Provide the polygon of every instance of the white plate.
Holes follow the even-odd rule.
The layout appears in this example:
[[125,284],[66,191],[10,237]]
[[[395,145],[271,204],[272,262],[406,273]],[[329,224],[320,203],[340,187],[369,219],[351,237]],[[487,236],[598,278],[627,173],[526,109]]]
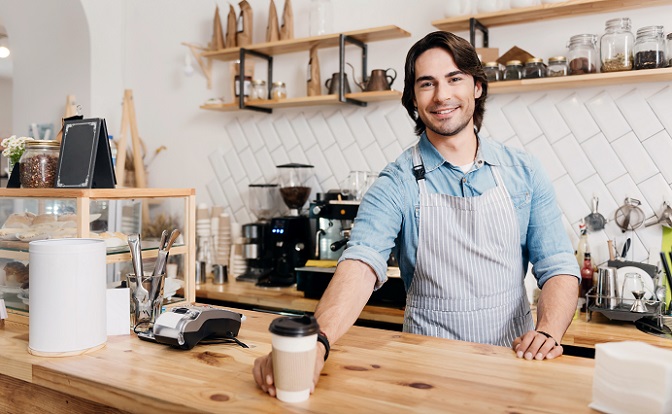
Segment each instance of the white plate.
[[[651,299],[653,295],[654,289],[654,285],[653,280],[647,272],[640,268],[632,266],[625,266],[617,269],[617,284],[618,294],[620,295],[622,291],[623,282],[625,278],[625,273],[636,273],[640,275],[644,283],[645,289],[646,290],[645,297],[647,299]],[[623,299],[627,299],[634,300],[634,297],[631,292],[623,292]]]
[[22,290],[21,287],[17,286],[18,287],[12,287],[4,285],[0,285],[0,292],[4,292],[10,294],[16,294],[21,293]]
[[25,296],[24,292],[22,292],[18,294],[17,297],[22,300],[22,301],[25,305],[29,305],[29,297]]

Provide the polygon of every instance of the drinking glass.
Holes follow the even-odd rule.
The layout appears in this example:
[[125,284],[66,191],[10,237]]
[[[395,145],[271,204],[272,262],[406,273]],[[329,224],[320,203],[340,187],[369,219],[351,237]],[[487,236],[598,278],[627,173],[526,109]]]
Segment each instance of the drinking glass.
[[635,301],[634,297],[638,296],[639,294],[643,295],[645,291],[644,283],[642,279],[640,274],[632,272],[634,273],[626,273],[624,279],[621,292],[621,305],[632,305]]

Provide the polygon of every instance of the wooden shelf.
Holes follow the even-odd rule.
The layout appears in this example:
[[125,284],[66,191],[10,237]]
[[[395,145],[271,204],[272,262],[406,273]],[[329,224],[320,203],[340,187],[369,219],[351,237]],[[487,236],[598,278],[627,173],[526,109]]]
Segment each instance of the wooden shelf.
[[[269,55],[276,55],[310,50],[315,45],[319,45],[320,48],[335,47],[339,46],[339,33],[325,35],[261,43],[249,45],[245,49],[254,51]],[[352,37],[365,43],[376,41],[388,40],[406,37],[410,37],[410,33],[394,25],[375,28],[345,32],[342,34]],[[204,52],[202,57],[226,61],[230,61],[239,59],[240,53],[240,47],[235,47],[214,51]]]
[[[338,99],[338,95],[325,95],[306,97],[292,98],[280,100],[250,100],[246,102],[246,106],[253,106],[272,109],[319,106],[328,105],[337,105],[342,104]],[[400,100],[402,95],[401,91],[392,90],[388,91],[363,92],[347,94],[345,97],[365,102],[376,102]],[[225,112],[235,111],[239,110],[238,103],[226,103],[224,104],[205,104],[200,107],[202,109],[213,110]]]
[[474,17],[487,27],[492,27],[533,22],[538,21],[589,14],[601,13],[613,11],[672,4],[672,0],[572,0],[561,3],[545,4],[525,8],[509,9],[497,12],[480,14],[472,16],[462,16],[432,21],[432,25],[440,30],[451,31],[468,31],[470,17]]
[[552,77],[537,79],[526,79],[515,81],[502,81],[489,83],[488,88],[488,94],[499,94],[521,92],[529,92],[545,90],[592,87],[630,83],[655,82],[672,81],[672,68],[655,69],[591,74],[557,77]]

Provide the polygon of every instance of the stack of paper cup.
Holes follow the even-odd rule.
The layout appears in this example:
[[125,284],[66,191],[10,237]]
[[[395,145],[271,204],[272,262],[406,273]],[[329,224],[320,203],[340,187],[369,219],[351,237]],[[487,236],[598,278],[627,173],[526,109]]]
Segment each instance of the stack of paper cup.
[[211,234],[211,224],[209,208],[206,204],[199,204],[196,213],[196,237],[209,237]]
[[224,264],[228,265],[231,254],[231,223],[229,215],[225,213],[220,213],[218,220],[218,229],[216,243],[216,255],[215,262],[219,264]]
[[231,224],[231,240],[232,240],[229,272],[234,278],[247,272],[247,263],[243,253],[244,240],[242,237],[242,227],[239,223],[233,222]]
[[213,237],[213,248],[216,253],[218,247],[219,219],[221,214],[224,213],[224,207],[222,206],[216,205],[211,208],[210,212],[211,234]]

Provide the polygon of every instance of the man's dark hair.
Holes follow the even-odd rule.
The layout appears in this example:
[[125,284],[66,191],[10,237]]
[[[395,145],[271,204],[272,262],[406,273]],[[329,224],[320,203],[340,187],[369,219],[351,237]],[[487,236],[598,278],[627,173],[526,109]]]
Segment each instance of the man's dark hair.
[[485,103],[487,96],[488,82],[481,63],[473,46],[466,40],[451,33],[442,31],[437,31],[429,34],[414,44],[409,51],[406,58],[404,88],[402,99],[402,104],[415,122],[415,131],[418,136],[425,131],[426,127],[418,115],[414,102],[415,97],[414,90],[416,73],[415,68],[415,63],[418,57],[426,51],[435,48],[441,48],[450,53],[459,69],[463,72],[472,76],[475,83],[480,82],[482,89],[482,95],[475,100],[475,108],[473,117],[475,130],[480,131],[485,110]]

